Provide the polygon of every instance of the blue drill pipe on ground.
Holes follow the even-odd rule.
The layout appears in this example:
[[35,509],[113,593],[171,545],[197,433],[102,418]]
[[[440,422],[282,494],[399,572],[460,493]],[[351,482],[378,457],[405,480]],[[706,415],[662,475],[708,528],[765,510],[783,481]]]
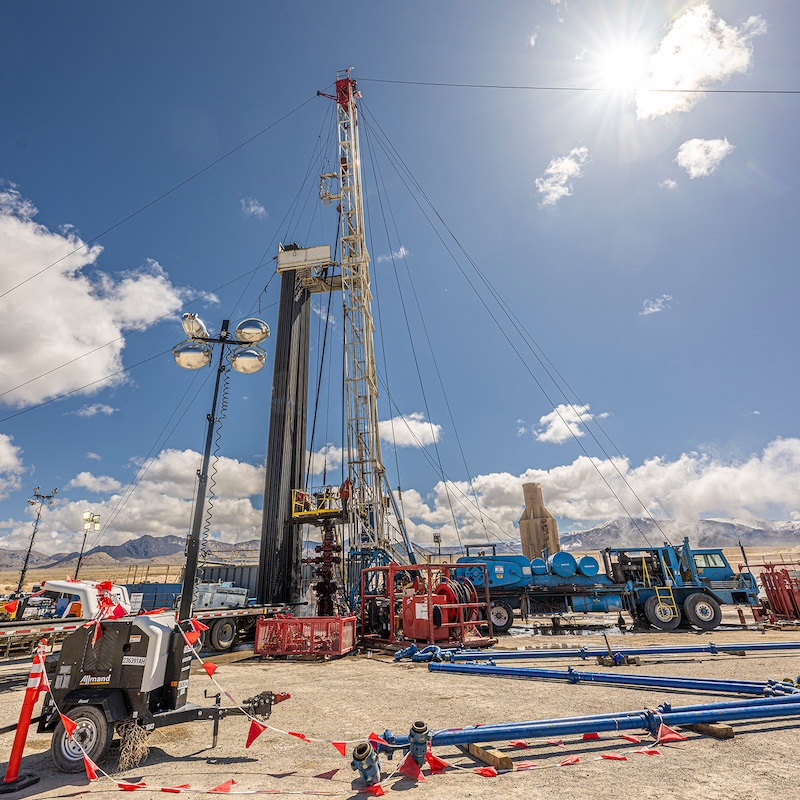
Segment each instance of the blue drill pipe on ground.
[[[800,642],[752,642],[750,643],[717,645],[711,642],[706,645],[660,646],[649,647],[613,649],[613,654],[632,655],[695,654],[707,653],[715,655],[720,653],[781,650],[793,650],[800,649]],[[577,648],[560,650],[550,649],[517,651],[455,650],[444,650],[441,655],[449,662],[487,660],[520,660],[542,658],[580,657],[584,659],[608,655],[608,649],[598,649]]]
[[[491,742],[520,738],[524,739],[544,737],[553,738],[603,732],[643,731],[655,736],[661,723],[670,726],[800,716],[800,694],[786,696],[672,708],[666,703],[661,710],[641,710],[583,717],[559,718],[457,729],[445,729],[431,734],[431,746],[456,745]],[[408,736],[395,737],[388,729],[383,736],[391,746],[409,747]]]
[[668,676],[658,676],[589,672],[580,672],[569,668],[565,671],[561,670],[472,664],[447,664],[429,663],[429,671],[465,674],[474,674],[516,678],[565,680],[570,683],[589,682],[653,688],[676,689],[688,691],[723,692],[767,696],[778,694],[794,694],[800,692],[792,683],[769,680],[765,682],[703,679]]

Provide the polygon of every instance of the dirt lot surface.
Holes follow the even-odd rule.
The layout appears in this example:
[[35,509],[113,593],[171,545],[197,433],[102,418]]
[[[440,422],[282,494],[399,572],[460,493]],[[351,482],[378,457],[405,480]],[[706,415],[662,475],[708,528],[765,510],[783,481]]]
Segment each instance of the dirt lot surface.
[[[115,780],[145,781],[139,795],[156,796],[161,788],[185,784],[203,792],[233,779],[233,791],[353,796],[364,786],[349,764],[354,743],[387,728],[404,735],[416,719],[436,729],[653,708],[666,700],[674,706],[730,700],[733,696],[636,689],[586,683],[574,684],[429,672],[425,664],[393,663],[392,657],[372,652],[329,662],[262,661],[243,648],[230,654],[207,657],[219,665],[215,678],[237,701],[265,690],[291,693],[292,698],[277,705],[268,723],[281,731],[296,731],[312,739],[349,742],[344,759],[327,741],[310,741],[267,729],[249,749],[245,749],[249,721],[234,717],[222,721],[218,747],[211,749],[212,723],[200,722],[155,731],[149,738],[150,754],[138,768],[119,773],[115,749],[102,767],[114,778],[89,783],[84,774],[66,775],[55,771],[49,755],[49,735],[30,733],[21,770],[42,776],[40,782],[9,797],[53,798],[118,791]],[[644,745],[652,746],[653,739],[641,731],[641,744],[632,743],[611,732],[589,742],[567,737],[563,745],[548,744],[546,739],[528,740],[529,749],[516,749],[505,739],[493,746],[511,756],[516,766],[529,761],[538,766],[484,778],[472,770],[483,765],[453,746],[437,747],[434,754],[454,765],[444,773],[417,783],[393,772],[402,758],[381,756],[385,793],[405,792],[424,798],[549,798],[557,797],[696,798],[706,799],[797,797],[800,780],[797,719],[734,723],[735,739],[722,741],[685,731],[688,741],[658,746],[658,757],[633,752]],[[756,680],[797,678],[800,668],[800,650],[745,655],[641,656],[641,666],[599,667],[591,660],[553,658],[514,663],[518,665],[605,672]],[[609,636],[613,647],[800,640],[800,632],[728,630],[709,633],[633,634]],[[0,726],[16,723],[21,705],[29,661],[0,664]],[[538,636],[501,637],[500,648],[605,647],[602,635]],[[192,670],[189,700],[207,705],[203,690],[217,691],[198,663]],[[4,762],[10,752],[13,732],[0,736]],[[626,761],[600,759],[601,754],[613,752],[628,756]],[[559,766],[569,756],[578,756],[578,764]],[[314,777],[337,770],[330,778]]]

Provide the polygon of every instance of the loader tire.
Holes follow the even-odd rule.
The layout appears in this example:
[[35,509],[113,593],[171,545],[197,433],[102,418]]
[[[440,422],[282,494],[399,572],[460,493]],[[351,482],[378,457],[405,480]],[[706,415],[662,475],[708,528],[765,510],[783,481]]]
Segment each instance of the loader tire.
[[85,705],[73,708],[64,715],[70,718],[77,726],[70,739],[64,726],[63,720],[59,720],[52,736],[50,752],[53,762],[59,771],[67,773],[78,773],[84,770],[84,753],[96,764],[102,763],[108,756],[113,736],[113,726],[108,722],[102,709],[96,706]]
[[224,618],[216,621],[210,628],[208,640],[212,649],[219,652],[224,652],[230,649],[234,645],[237,634],[237,628],[234,620]]
[[512,626],[514,622],[514,614],[513,610],[509,604],[502,600],[496,600],[491,602],[490,614],[492,629],[494,634],[505,634]]
[[677,606],[671,606],[661,603],[657,597],[653,595],[646,600],[644,608],[646,618],[652,627],[665,631],[670,631],[676,629],[680,624],[682,616]]
[[708,631],[712,630],[718,626],[722,618],[722,612],[717,600],[700,592],[689,595],[683,603],[683,611],[686,618],[690,623],[701,630]]

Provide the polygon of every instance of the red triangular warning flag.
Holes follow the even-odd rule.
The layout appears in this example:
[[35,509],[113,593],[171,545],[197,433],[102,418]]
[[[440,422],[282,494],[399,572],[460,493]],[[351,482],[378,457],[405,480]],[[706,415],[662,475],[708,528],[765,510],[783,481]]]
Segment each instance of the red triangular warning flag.
[[575,755],[568,757],[560,763],[560,766],[572,765],[580,762],[580,758]]
[[209,627],[204,624],[198,620],[193,618],[188,621],[193,631],[198,632],[209,630]]
[[426,759],[432,774],[439,774],[445,771],[450,765],[449,763],[434,755],[429,748],[426,754]]
[[257,739],[260,734],[267,730],[267,726],[254,719],[252,719],[246,742],[245,748],[249,748],[253,742]]
[[529,749],[527,742],[520,740],[512,740],[508,743],[516,749]]
[[186,642],[191,646],[197,642],[200,637],[200,631],[184,631],[183,636]]
[[548,740],[547,743],[549,745],[565,746],[563,740],[559,739],[560,740]]
[[95,627],[94,634],[92,640],[92,645],[93,647],[102,635],[102,627],[98,620],[94,622]]
[[214,673],[217,669],[217,665],[212,662],[203,662],[203,669],[205,670],[209,677],[212,677]]
[[601,759],[614,760],[627,760],[627,756],[612,752],[608,753],[601,754]]
[[307,742],[311,742],[311,741],[305,734],[298,732],[296,732],[288,731],[288,734],[295,737]]
[[118,619],[127,615],[128,612],[126,610],[121,604],[117,604],[112,611],[111,615],[114,619]]
[[178,786],[170,787],[162,787],[161,790],[162,792],[171,793],[180,793],[184,789],[190,788],[190,784],[183,784]]
[[498,777],[498,772],[494,767],[488,766],[486,767],[482,767],[474,768],[473,770],[475,773],[485,777]]
[[621,738],[622,738],[630,742],[637,743],[641,741],[637,736],[630,734],[621,734]]
[[63,714],[60,714],[61,721],[70,739],[72,739],[72,735],[76,728],[77,728],[77,724],[71,719]]
[[133,783],[125,782],[118,782],[117,784],[120,789],[124,791],[134,791],[137,789],[144,788],[148,785],[144,782]]
[[3,605],[3,608],[7,614],[13,615],[17,610],[20,601],[14,600]]
[[108,592],[113,588],[113,583],[108,580],[97,583],[97,589]]
[[385,795],[385,793],[381,785],[382,784],[375,784],[370,786],[366,786],[358,791],[366,792],[372,794],[376,796],[381,796]]
[[600,738],[598,733],[594,732],[590,732],[592,733],[584,733],[582,737],[583,740],[596,740]]
[[531,769],[536,767],[535,763],[531,761],[523,761],[515,764],[515,770],[524,770]]
[[656,743],[661,743],[679,741],[686,741],[687,737],[679,733],[663,723],[661,723],[658,729],[656,739]]
[[420,766],[414,759],[411,753],[409,752],[399,766],[397,772],[417,781],[425,781],[426,779],[422,774]]
[[231,779],[213,788],[208,790],[208,792],[213,793],[226,793],[230,792],[232,787],[236,784],[236,780]]
[[97,766],[88,756],[84,755],[83,758],[85,768],[88,780],[93,781],[98,779],[97,771]]
[[315,778],[331,780],[333,777],[339,770],[338,768],[312,776]]
[[343,756],[346,756],[347,744],[346,742],[341,742],[333,741],[329,743]]
[[661,756],[661,752],[655,749],[646,747],[642,747],[632,752],[639,754],[643,754],[653,756]]
[[373,748],[377,750],[376,744],[388,745],[388,743],[385,739],[381,737],[375,732],[371,732],[368,737],[368,741],[373,745]]

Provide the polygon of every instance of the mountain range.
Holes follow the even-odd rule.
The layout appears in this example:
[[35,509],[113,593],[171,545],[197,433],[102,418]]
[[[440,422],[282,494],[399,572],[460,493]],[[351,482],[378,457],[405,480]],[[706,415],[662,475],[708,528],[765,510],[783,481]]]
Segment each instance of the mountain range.
[[[746,547],[792,548],[800,545],[800,521],[781,521],[714,519],[685,523],[668,520],[619,518],[585,530],[561,533],[562,549],[587,551],[600,550],[605,547],[642,547],[660,545],[666,540],[676,545],[687,535],[693,547],[736,547],[740,543]],[[93,548],[86,553],[85,564],[91,566],[140,563],[144,561],[156,561],[161,564],[182,564],[184,559],[185,538],[170,535],[159,537],[144,535],[119,545],[104,545]],[[233,544],[214,540],[212,544],[215,560],[239,559],[243,556],[257,558],[259,542],[255,540]],[[28,568],[37,568],[76,565],[79,552],[47,554],[32,549]],[[0,548],[0,569],[21,569],[26,550]],[[521,552],[520,542],[496,540],[497,553]],[[461,551],[455,547],[441,547],[442,555]],[[434,553],[439,550],[419,547],[417,551]]]

